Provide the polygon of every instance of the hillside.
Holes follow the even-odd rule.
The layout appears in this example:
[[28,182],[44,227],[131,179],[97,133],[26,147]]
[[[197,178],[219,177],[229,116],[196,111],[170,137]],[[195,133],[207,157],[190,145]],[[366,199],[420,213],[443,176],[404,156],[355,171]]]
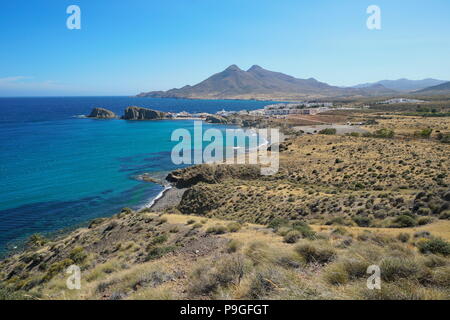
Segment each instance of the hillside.
[[[136,211],[126,209],[110,218],[95,219],[86,227],[54,239],[33,236],[28,243],[28,249],[0,262],[0,298],[31,299],[344,299],[449,299],[450,277],[450,182],[447,174],[450,156],[448,146],[439,140],[439,134],[450,131],[449,122],[444,118],[428,118],[392,115],[385,117],[374,114],[354,115],[355,119],[377,120],[364,128],[372,134],[347,136],[326,134],[293,136],[282,144],[280,156],[280,172],[273,176],[260,176],[254,166],[200,165],[174,171],[170,176],[172,183],[186,189],[180,202],[172,207],[160,208],[157,212],[147,209]],[[73,263],[81,268],[81,290],[67,290],[65,269]],[[367,290],[367,266],[380,265],[382,278],[382,290]],[[420,138],[415,132],[428,127],[436,129],[429,138]],[[395,135],[382,135],[388,130],[395,130]]]
[[173,89],[166,91],[157,91],[142,93],[137,96],[144,97],[168,98],[211,99],[293,99],[360,96],[391,95],[398,93],[381,85],[376,85],[365,88],[342,88],[326,84],[313,78],[305,79],[299,79],[282,73],[266,70],[259,66],[255,65],[246,71],[242,70],[237,65],[231,65],[226,69],[193,86],[186,86],[179,89]]
[[442,84],[426,88],[415,92],[416,94],[431,95],[445,95],[450,94],[450,82],[447,82]]

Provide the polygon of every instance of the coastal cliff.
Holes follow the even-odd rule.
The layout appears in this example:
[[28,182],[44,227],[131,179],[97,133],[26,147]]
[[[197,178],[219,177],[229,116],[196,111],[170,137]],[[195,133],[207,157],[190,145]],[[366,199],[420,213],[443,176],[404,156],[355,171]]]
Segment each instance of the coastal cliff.
[[154,120],[163,119],[166,117],[166,113],[159,111],[154,110],[140,107],[132,106],[131,107],[127,107],[123,116],[122,115],[122,119],[127,120]]
[[201,182],[210,184],[219,183],[227,179],[234,178],[239,178],[245,180],[259,179],[260,175],[260,167],[257,165],[230,165],[202,164],[172,171],[167,177],[166,180],[174,184],[178,188],[184,188],[193,186]]
[[116,114],[113,112],[107,109],[103,108],[94,108],[91,112],[88,117],[90,118],[107,119],[112,119],[117,118]]

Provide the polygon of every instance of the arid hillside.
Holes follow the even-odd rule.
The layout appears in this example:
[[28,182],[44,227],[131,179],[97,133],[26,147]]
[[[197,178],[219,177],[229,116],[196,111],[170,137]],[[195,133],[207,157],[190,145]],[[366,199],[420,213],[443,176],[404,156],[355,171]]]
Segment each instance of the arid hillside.
[[[445,138],[450,130],[447,118],[430,118],[399,116],[388,117],[370,114],[359,116],[377,118],[365,126],[366,134],[335,135],[329,130],[317,135],[293,135],[281,145],[280,172],[273,176],[260,176],[254,166],[202,165],[172,172],[169,180],[186,190],[179,204],[154,212],[147,210],[136,212],[126,209],[110,218],[94,220],[87,226],[55,239],[49,239],[36,235],[31,238],[25,251],[2,261],[0,265],[0,298],[13,299],[331,299],[450,299],[450,183],[448,175],[450,147]],[[382,283],[381,291],[367,289],[367,268],[371,265],[380,266]],[[68,290],[66,268],[75,264],[81,268],[81,290]]]

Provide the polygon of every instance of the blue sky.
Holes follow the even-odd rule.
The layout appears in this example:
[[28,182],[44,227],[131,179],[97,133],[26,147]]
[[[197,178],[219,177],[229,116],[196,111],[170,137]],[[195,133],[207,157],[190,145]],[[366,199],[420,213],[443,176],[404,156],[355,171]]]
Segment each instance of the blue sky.
[[[319,0],[315,1],[283,0],[136,0],[129,1],[108,0],[14,0],[0,3],[0,96],[85,95],[133,95],[142,91],[161,90],[196,83],[232,64],[236,64],[245,70],[255,63],[267,69],[286,73],[301,78],[311,77],[335,85],[349,85],[386,79],[408,78],[417,79],[431,77],[450,81],[450,1],[446,0]],[[382,30],[368,30],[366,7],[374,4],[382,9]],[[81,7],[81,30],[69,30],[66,26],[66,8],[73,4]]]

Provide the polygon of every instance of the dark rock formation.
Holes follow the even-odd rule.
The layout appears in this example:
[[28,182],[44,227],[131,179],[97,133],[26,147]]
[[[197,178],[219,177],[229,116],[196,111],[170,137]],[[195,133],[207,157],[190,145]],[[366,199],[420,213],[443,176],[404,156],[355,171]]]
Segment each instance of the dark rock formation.
[[102,108],[94,108],[88,117],[90,118],[107,119],[112,119],[117,117],[115,113],[109,110]]
[[166,117],[166,113],[150,109],[140,107],[132,106],[126,108],[125,113],[122,119],[129,120],[154,120],[163,119]]
[[206,122],[210,123],[221,124],[227,124],[228,122],[228,120],[224,117],[216,115],[208,115],[206,118]]

